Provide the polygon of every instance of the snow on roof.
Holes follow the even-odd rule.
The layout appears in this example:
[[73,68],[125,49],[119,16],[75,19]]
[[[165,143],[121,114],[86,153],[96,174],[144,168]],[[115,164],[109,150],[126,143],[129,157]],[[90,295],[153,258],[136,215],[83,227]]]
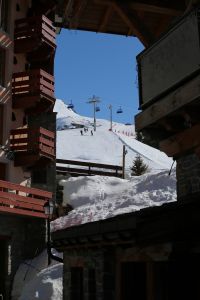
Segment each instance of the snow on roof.
[[159,173],[149,173],[126,180],[112,177],[102,177],[98,176],[71,178],[67,180],[60,181],[64,188],[64,204],[69,203],[74,208],[68,215],[59,218],[52,222],[51,223],[51,231],[57,231],[72,226],[104,219],[112,217],[120,214],[132,212],[147,207],[161,205],[166,202],[176,201],[176,180],[175,171],[174,169],[169,177],[167,170]]

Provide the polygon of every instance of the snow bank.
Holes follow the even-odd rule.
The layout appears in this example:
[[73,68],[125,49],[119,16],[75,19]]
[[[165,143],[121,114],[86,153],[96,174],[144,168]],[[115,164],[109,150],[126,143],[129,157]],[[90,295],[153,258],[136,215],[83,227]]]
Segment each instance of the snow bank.
[[[19,267],[14,279],[12,294],[12,300],[32,300],[36,299],[47,300],[62,300],[62,278],[63,264],[52,261],[50,266],[47,265],[47,252],[43,251],[40,255],[31,260],[24,261]],[[54,254],[61,257],[61,255],[54,250]]]
[[99,176],[71,178],[68,180],[62,180],[60,184],[64,186],[64,204],[70,203],[74,209],[66,216],[57,219],[51,223],[51,230],[55,231],[72,226],[108,218],[113,216],[138,210],[150,206],[156,206],[161,205],[166,202],[175,201],[176,199],[176,180],[175,171],[174,169],[169,177],[167,170],[159,173],[151,173],[125,180],[119,178],[109,177],[103,177]]

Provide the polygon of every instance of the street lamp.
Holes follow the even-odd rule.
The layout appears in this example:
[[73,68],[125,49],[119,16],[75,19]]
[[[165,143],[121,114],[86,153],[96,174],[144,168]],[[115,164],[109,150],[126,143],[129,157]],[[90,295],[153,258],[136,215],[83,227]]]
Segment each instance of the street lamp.
[[51,255],[50,251],[51,253],[50,242],[51,242],[50,235],[50,219],[52,218],[54,207],[54,205],[52,201],[49,201],[45,203],[44,208],[44,212],[47,218],[46,220],[47,232],[47,247],[48,261],[48,265],[50,265],[51,261]]

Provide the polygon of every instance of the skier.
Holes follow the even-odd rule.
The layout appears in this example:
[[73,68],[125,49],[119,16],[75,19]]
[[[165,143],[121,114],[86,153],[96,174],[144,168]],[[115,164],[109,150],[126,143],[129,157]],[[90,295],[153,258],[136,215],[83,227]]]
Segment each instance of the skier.
[[93,131],[91,129],[91,134],[93,137]]
[[83,131],[81,129],[80,131],[81,135],[83,135]]

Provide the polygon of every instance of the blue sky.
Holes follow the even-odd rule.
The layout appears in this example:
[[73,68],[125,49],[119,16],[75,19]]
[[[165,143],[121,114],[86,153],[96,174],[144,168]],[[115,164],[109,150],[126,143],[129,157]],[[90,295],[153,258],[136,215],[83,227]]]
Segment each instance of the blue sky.
[[[110,113],[108,107],[111,103],[113,107],[113,120],[118,122],[127,123],[133,123],[134,119],[134,115],[138,113],[138,107],[139,103],[138,98],[136,63],[136,55],[143,50],[143,46],[136,38],[124,37],[115,35],[94,33],[81,31],[76,31],[62,30],[60,35],[57,38],[57,46],[55,64],[56,92],[56,97],[63,100],[66,104],[72,100],[76,112],[82,115],[92,117],[93,113],[92,105],[85,103],[94,95],[99,97],[101,101],[99,105],[101,110],[97,114],[97,118],[109,119]],[[116,112],[120,105],[123,110],[123,114],[117,114]]]

